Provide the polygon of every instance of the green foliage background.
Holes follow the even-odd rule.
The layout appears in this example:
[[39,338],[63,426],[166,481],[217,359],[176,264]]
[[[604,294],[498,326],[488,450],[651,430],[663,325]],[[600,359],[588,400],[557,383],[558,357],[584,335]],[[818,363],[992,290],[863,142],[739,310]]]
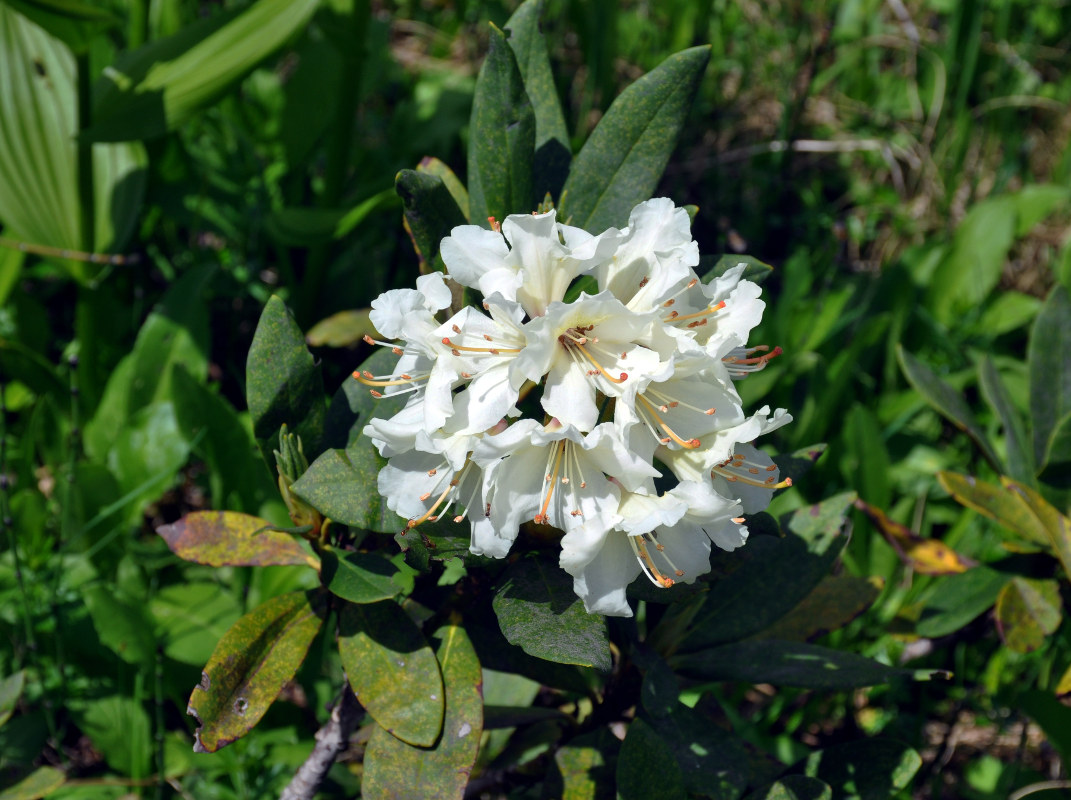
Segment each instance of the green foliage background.
[[[1002,797],[1067,775],[1071,642],[1066,614],[1071,547],[1067,518],[1071,480],[1071,78],[1071,11],[1061,2],[684,2],[546,1],[541,14],[548,61],[533,38],[504,37],[515,2],[391,3],[345,0],[199,3],[188,0],[0,0],[0,518],[0,797],[275,797],[305,758],[347,671],[369,713],[346,760],[331,769],[322,796],[379,796],[409,780],[394,764],[431,776],[468,762],[475,790],[502,797],[713,797]],[[739,385],[746,407],[786,406],[797,419],[774,438],[796,487],[779,495],[742,552],[717,559],[708,593],[649,598],[634,625],[604,624],[571,608],[573,642],[546,637],[561,578],[542,555],[501,565],[462,561],[466,543],[432,527],[402,555],[392,535],[400,529],[373,493],[375,455],[354,436],[374,407],[345,378],[371,355],[362,343],[370,300],[433,266],[441,232],[465,220],[523,210],[532,168],[549,177],[562,213],[596,229],[615,223],[638,185],[699,208],[692,228],[711,269],[745,251],[765,277],[766,318],[754,337],[787,352]],[[215,754],[193,754],[195,721],[185,714],[205,671],[228,681],[213,653],[222,639],[255,653],[240,618],[285,631],[258,673],[286,690],[253,709],[265,715],[253,731]],[[217,562],[178,558],[155,530],[211,508],[318,533],[326,515],[344,536],[319,554],[337,615],[321,611],[320,577],[293,552],[265,562],[255,545]],[[636,135],[654,151],[678,132],[608,115],[611,101],[661,65],[684,62],[711,45],[687,114],[687,81],[670,81],[684,121],[668,164],[639,147],[646,176],[599,191],[607,167],[585,143]],[[413,749],[479,715],[484,722],[479,753]],[[473,98],[485,55],[510,105]],[[405,705],[414,688],[438,680],[446,713]],[[411,680],[361,666],[413,652]],[[282,445],[289,470],[281,492],[272,451]],[[482,612],[453,602],[456,593],[485,599]],[[949,682],[909,680],[938,670],[954,674]],[[225,708],[213,736],[234,737]],[[279,445],[281,423],[303,442]]]

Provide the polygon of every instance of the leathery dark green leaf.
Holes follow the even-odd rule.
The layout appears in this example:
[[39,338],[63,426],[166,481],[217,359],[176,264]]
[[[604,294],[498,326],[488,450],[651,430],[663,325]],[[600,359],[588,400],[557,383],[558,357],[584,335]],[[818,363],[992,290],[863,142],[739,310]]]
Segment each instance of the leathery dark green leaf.
[[516,60],[503,32],[491,24],[489,50],[477,79],[470,122],[468,161],[468,184],[471,218],[474,224],[488,226],[488,217],[493,216],[500,221],[512,213],[528,213],[534,209],[536,202],[532,187],[532,169],[535,135],[535,119]]
[[628,87],[613,103],[574,160],[559,203],[560,218],[572,225],[594,232],[626,225],[632,207],[652,196],[671,155],[710,57],[711,47],[707,45],[685,50],[668,57],[663,63]]
[[369,603],[391,598],[398,593],[398,586],[391,580],[397,569],[383,557],[375,553],[347,553],[325,548],[322,558],[323,566],[323,582],[333,594],[355,603]]
[[327,594],[321,590],[306,592],[293,592],[275,597],[243,616],[220,640],[202,674],[202,679],[191,695],[187,712],[198,720],[199,726],[195,734],[195,752],[214,752],[248,733],[259,721],[287,682],[293,678],[321,627],[327,606]]
[[446,709],[441,735],[433,747],[412,747],[379,727],[374,730],[365,753],[362,795],[367,800],[407,800],[418,797],[424,800],[462,800],[478,752],[483,726],[482,699],[482,676],[480,664],[462,625],[451,624],[440,629],[435,635],[439,642],[437,654],[445,685]]
[[340,610],[339,652],[351,686],[358,699],[385,732],[413,745],[431,746],[438,738],[442,729],[445,700],[442,675],[434,654],[420,630],[396,602],[390,600],[360,605],[348,603]]
[[492,603],[502,631],[508,641],[519,646],[529,655],[560,663],[591,666],[607,672],[612,665],[605,622],[601,615],[587,613],[573,590],[572,578],[552,560],[543,558],[525,558],[507,567]]

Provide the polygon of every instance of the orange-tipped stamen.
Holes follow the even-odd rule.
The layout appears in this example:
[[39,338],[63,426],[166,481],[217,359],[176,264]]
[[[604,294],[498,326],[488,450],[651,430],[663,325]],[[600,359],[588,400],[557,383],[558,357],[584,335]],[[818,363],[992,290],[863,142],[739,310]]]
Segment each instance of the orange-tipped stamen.
[[553,470],[549,475],[545,476],[544,483],[548,485],[547,493],[540,511],[532,520],[539,524],[547,524],[548,518],[547,513],[551,499],[557,483],[557,477],[561,467],[562,460],[566,445],[566,441],[562,440],[558,447],[556,456],[554,458],[554,465]]
[[[659,416],[656,408],[642,395],[638,395],[637,399],[642,402],[659,427],[666,433],[670,440],[687,449],[694,449],[700,446],[700,441],[697,437],[689,440],[684,440]],[[659,441],[667,443],[664,439]]]
[[455,343],[448,337],[443,337],[442,344],[449,346],[456,355],[459,351],[464,352],[485,353],[493,355],[508,354],[515,354],[521,352],[521,348],[475,347],[463,346]]
[[707,317],[726,307],[725,301],[721,301],[700,311],[685,315],[680,315],[675,312],[663,319],[664,322],[670,322],[677,323],[682,321]]

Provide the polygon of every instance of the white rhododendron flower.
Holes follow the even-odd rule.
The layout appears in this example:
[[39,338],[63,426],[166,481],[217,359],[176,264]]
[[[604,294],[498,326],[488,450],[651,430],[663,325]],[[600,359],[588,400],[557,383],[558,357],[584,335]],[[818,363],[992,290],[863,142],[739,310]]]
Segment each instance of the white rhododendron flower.
[[[443,519],[467,525],[473,554],[503,558],[526,526],[540,526],[561,536],[560,562],[589,613],[630,616],[626,587],[642,573],[659,588],[692,581],[708,571],[711,546],[731,551],[747,541],[746,515],[766,509],[774,490],[787,486],[770,457],[749,443],[792,420],[784,409],[746,414],[733,382],[763,367],[782,350],[748,343],[765,307],[758,286],[744,278],[746,264],[736,264],[705,278],[696,272],[700,259],[686,210],[661,197],[636,206],[625,228],[593,233],[560,223],[555,212],[510,216],[500,224],[460,226],[441,242],[441,255],[447,271],[418,277],[416,289],[386,291],[373,304],[370,319],[383,338],[365,341],[389,348],[399,357],[392,374],[353,373],[376,397],[408,393],[406,405],[390,418],[373,417],[363,430],[388,462],[379,474],[379,489],[391,510],[408,520],[409,529]],[[449,309],[453,297],[447,277],[482,299],[482,305]]]

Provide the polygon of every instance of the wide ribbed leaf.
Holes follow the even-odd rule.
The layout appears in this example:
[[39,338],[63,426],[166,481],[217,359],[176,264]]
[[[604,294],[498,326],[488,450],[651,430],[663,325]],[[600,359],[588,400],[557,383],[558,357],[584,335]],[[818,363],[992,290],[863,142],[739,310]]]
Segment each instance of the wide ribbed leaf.
[[93,141],[123,141],[155,137],[171,130],[220,98],[259,64],[303,28],[318,4],[318,0],[260,0],[237,15],[224,15],[190,26],[174,36],[155,41],[129,54],[107,72],[97,90],[93,126],[85,135]]
[[326,593],[298,591],[275,597],[242,617],[219,642],[203,672],[201,682],[192,692],[187,711],[198,720],[195,752],[214,752],[248,733],[262,717],[287,681],[291,680],[303,661],[311,643],[320,629],[326,609]]
[[157,527],[157,532],[175,554],[187,561],[215,566],[317,565],[317,560],[302,549],[292,535],[266,529],[270,524],[264,520],[244,513],[223,511],[191,512],[173,524]]
[[574,160],[559,203],[561,217],[574,225],[597,233],[611,226],[624,227],[632,207],[651,197],[673,150],[710,55],[710,45],[688,49],[672,55],[656,68],[627,88],[613,103]]
[[[0,74],[5,78],[0,96],[0,218],[7,236],[44,247],[81,251],[91,248],[83,233],[83,215],[79,202],[77,129],[76,60],[64,44],[5,4],[0,4]],[[97,252],[122,249],[136,220],[144,189],[145,152],[140,143],[101,145],[93,147],[95,242]],[[82,264],[74,272],[84,277],[92,273]]]

